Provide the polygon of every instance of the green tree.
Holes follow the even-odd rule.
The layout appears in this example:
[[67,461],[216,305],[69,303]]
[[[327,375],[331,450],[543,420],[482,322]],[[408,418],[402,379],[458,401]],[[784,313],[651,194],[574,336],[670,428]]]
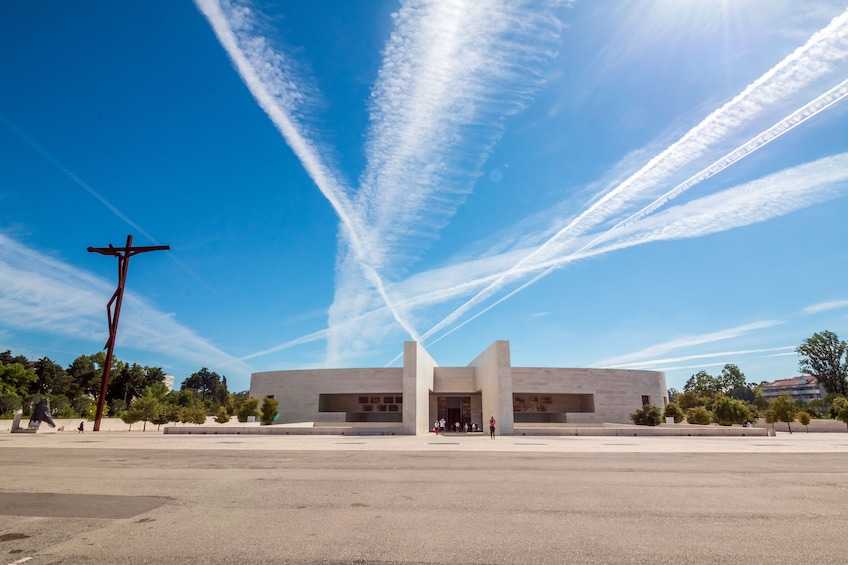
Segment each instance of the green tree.
[[723,394],[717,394],[713,402],[712,409],[714,420],[721,425],[743,424],[751,419],[749,411],[744,402],[729,397]]
[[276,418],[279,403],[276,399],[266,396],[263,400],[260,419],[262,424],[271,426]]
[[833,399],[832,407],[832,411],[834,415],[835,419],[839,420],[843,422],[848,426],[848,399],[842,396],[838,396]]
[[138,397],[130,404],[130,409],[136,412],[140,420],[144,421],[143,431],[146,431],[146,423],[157,417],[162,412],[162,404],[151,394]]
[[165,420],[162,424],[170,422],[176,423],[181,421],[180,416],[180,412],[182,409],[179,405],[175,404],[165,404],[162,413],[161,418]]
[[685,418],[684,414],[680,407],[674,402],[669,402],[665,407],[663,414],[663,418],[673,418],[675,423],[681,423]]
[[659,425],[662,421],[662,417],[660,409],[653,405],[645,405],[640,409],[636,410],[634,413],[630,414],[630,418],[636,425],[655,426]]
[[790,434],[792,433],[791,427],[791,423],[795,421],[795,418],[798,411],[797,407],[787,393],[782,393],[782,394],[770,402],[770,409],[773,413],[777,421],[783,422],[787,423]]
[[181,390],[190,389],[196,391],[202,401],[211,400],[213,405],[218,405],[225,404],[228,399],[228,394],[226,382],[226,377],[221,377],[217,373],[209,371],[205,366],[199,371],[194,373],[188,378],[184,380],[181,386]]
[[107,401],[118,399],[122,400],[126,405],[130,405],[135,398],[140,396],[145,385],[145,373],[143,368],[135,363],[130,364],[122,364],[119,370],[111,375],[109,384],[107,390]]
[[804,341],[795,351],[801,356],[799,363],[799,370],[804,374],[815,376],[818,381],[826,391],[843,395],[848,395],[848,345],[845,341],[841,341],[835,333],[826,330],[815,333]]
[[45,394],[64,395],[69,397],[73,395],[72,380],[65,369],[60,365],[54,362],[47,357],[43,357],[34,363],[34,370],[37,377],[37,390],[32,392],[39,392]]
[[805,411],[801,411],[796,415],[798,420],[801,425],[805,426],[807,433],[809,432],[808,427],[811,420],[810,414]]
[[230,418],[226,408],[222,405],[218,410],[215,421],[220,424],[225,424],[229,422]]
[[49,399],[52,415],[52,416],[57,417],[61,417],[60,414],[67,412],[67,410],[71,408],[71,403],[69,399],[64,395],[50,395]]
[[250,416],[258,416],[259,414],[258,407],[259,403],[258,399],[251,397],[243,399],[242,401],[237,409],[237,418],[239,422],[247,422]]
[[717,377],[718,385],[723,393],[727,393],[735,389],[743,389],[747,387],[745,375],[741,371],[735,364],[726,364],[722,370],[721,374]]
[[0,364],[0,394],[5,393],[13,393],[23,397],[35,392],[37,387],[37,376],[33,368],[17,362],[14,363]]
[[696,406],[686,411],[686,421],[691,424],[706,425],[711,423],[713,419],[712,413],[703,406]]
[[[71,396],[75,398],[84,395],[93,398],[99,397],[102,380],[102,370],[105,363],[105,353],[101,351],[91,355],[82,355],[76,358],[67,369],[67,374],[71,377],[72,381],[71,388],[74,390]],[[120,362],[115,358],[112,368],[113,374]]]
[[118,415],[127,410],[128,408],[127,404],[121,399],[115,399],[109,402],[110,413],[114,415]]
[[139,414],[134,410],[130,409],[124,412],[120,417],[124,422],[129,425],[129,429],[131,432],[131,427],[134,423],[138,422],[141,418]]
[[168,402],[169,391],[167,386],[162,382],[153,382],[145,388],[143,394],[150,394],[162,403]]
[[717,393],[722,391],[722,386],[718,380],[707,372],[702,370],[691,376],[687,381],[684,387],[684,391],[688,392],[690,391],[695,393],[700,397],[712,397]]
[[157,431],[160,429],[161,425],[167,424],[170,420],[169,419],[169,415],[168,406],[163,406],[162,409],[157,416],[151,419],[151,423],[157,425]]
[[703,402],[699,396],[693,391],[687,391],[676,396],[676,404],[685,412],[692,408],[699,406],[703,406]]
[[72,408],[78,413],[80,417],[88,418],[90,414],[94,410],[95,406],[92,398],[85,396],[80,396],[72,399]]
[[764,411],[764,417],[767,424],[772,424],[774,430],[774,425],[777,420],[776,417],[774,410],[768,409]]
[[0,414],[5,414],[12,413],[22,406],[22,398],[16,393],[8,391],[4,393],[0,393]]
[[207,416],[207,412],[205,407],[201,405],[196,405],[194,406],[181,408],[179,412],[179,421],[182,423],[192,423],[200,425],[205,424]]

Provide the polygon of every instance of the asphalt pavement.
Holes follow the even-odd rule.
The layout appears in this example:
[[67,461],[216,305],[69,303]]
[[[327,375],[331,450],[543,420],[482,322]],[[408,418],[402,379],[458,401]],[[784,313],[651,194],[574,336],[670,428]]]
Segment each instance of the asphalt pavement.
[[340,436],[179,436],[134,432],[0,434],[0,563],[54,564],[119,563],[290,563],[295,564],[394,563],[844,563],[848,549],[843,533],[848,525],[848,434],[782,434],[766,438],[598,438],[435,436],[344,437]]

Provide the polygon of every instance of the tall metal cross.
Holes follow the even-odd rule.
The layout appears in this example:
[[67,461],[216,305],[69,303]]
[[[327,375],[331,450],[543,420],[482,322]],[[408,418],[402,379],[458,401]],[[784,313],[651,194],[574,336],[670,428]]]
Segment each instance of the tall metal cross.
[[[110,376],[117,330],[128,267],[130,257],[140,253],[161,250],[170,250],[170,246],[154,246],[132,247],[133,236],[128,234],[126,247],[115,247],[111,244],[106,248],[87,247],[87,251],[118,257],[118,286],[107,306],[107,315],[109,330],[108,340],[104,348],[107,350],[100,393],[93,430],[99,432],[105,401],[107,388]],[[114,314],[112,312],[113,303],[115,305]]]

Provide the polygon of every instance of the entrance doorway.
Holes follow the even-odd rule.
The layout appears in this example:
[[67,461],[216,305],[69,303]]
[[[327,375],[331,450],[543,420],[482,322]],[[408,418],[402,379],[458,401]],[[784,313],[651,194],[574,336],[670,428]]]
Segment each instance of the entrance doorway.
[[472,423],[471,406],[471,396],[437,396],[438,419],[444,418],[446,423],[446,427],[448,431],[454,431],[457,421],[460,425],[460,429],[465,429],[466,424],[470,427]]

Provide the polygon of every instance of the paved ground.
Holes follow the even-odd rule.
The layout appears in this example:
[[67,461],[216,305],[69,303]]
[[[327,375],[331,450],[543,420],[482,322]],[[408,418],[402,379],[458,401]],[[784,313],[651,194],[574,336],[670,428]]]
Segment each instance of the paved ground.
[[848,468],[848,434],[783,434],[770,438],[610,438],[448,437],[168,436],[146,433],[65,433],[47,435],[0,434],[0,563],[298,563],[753,563],[844,563],[848,554]]

